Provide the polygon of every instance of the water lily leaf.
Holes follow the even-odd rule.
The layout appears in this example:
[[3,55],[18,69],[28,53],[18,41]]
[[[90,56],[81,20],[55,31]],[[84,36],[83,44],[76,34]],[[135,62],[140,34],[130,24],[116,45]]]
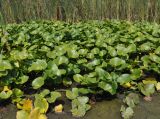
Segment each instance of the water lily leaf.
[[125,56],[126,55],[128,50],[126,50],[125,46],[123,44],[119,44],[116,46],[117,52],[117,54],[121,56]]
[[73,116],[76,117],[83,117],[86,113],[85,108],[84,108],[81,106],[77,107],[79,108],[75,108],[71,110]]
[[130,107],[124,108],[126,107],[122,106],[120,112],[121,110],[122,117],[125,119],[130,119],[133,115],[134,113],[132,108]]
[[44,52],[49,52],[50,50],[50,48],[46,46],[42,46],[40,50],[39,48],[39,51]]
[[72,84],[72,80],[71,79],[63,78],[63,85],[66,86],[71,86]]
[[72,91],[68,90],[66,90],[66,95],[68,99],[72,100],[76,98],[77,96],[78,98],[78,88],[72,88]]
[[132,86],[130,82],[126,83],[122,85],[124,88],[131,88]]
[[6,99],[10,98],[12,94],[12,90],[8,90],[10,91],[2,91],[0,94],[0,99]]
[[79,64],[82,64],[87,62],[87,59],[81,59],[77,60],[78,65]]
[[27,82],[29,78],[29,76],[24,75],[20,77],[19,78],[19,79],[14,82],[17,84],[23,84]]
[[81,49],[78,51],[79,55],[83,55],[83,56],[87,55],[88,51],[87,49]]
[[29,119],[29,113],[28,112],[24,110],[19,110],[21,111],[18,111],[16,115],[16,119]]
[[150,54],[150,57],[149,58],[153,61],[160,64],[160,57],[154,54]]
[[35,97],[34,106],[35,108],[39,108],[41,114],[42,113],[46,113],[48,109],[49,105],[46,99],[44,98],[40,95],[36,95]]
[[151,50],[151,48],[153,44],[149,42],[145,43],[140,46],[140,50],[142,51],[146,51]]
[[132,79],[130,74],[122,74],[118,79],[117,77],[117,82],[118,82],[122,85],[131,81]]
[[60,45],[55,47],[56,54],[59,56],[61,56],[65,54],[67,52],[68,46],[64,44],[65,45]]
[[138,84],[138,88],[145,96],[149,96],[155,92],[155,84],[146,84],[140,83]]
[[160,83],[159,81],[156,85],[156,88],[159,92],[160,88]]
[[78,88],[78,92],[81,94],[87,94],[92,93],[94,92],[90,89],[84,88]]
[[71,58],[78,58],[79,56],[78,52],[76,50],[72,49],[71,49],[67,51],[68,57]]
[[25,49],[21,51],[16,50],[12,50],[10,53],[11,57],[11,59],[16,60],[14,61],[19,60],[19,61],[22,60],[27,59],[29,55],[26,49]]
[[89,98],[84,96],[81,97],[78,97],[72,101],[72,107],[71,111],[73,116],[76,117],[83,117],[85,115],[86,111],[87,111],[92,107],[86,103],[89,101]]
[[12,89],[13,95],[11,96],[16,97],[22,97],[24,93],[23,91],[17,88],[13,88],[15,89]]
[[78,83],[82,82],[84,78],[84,77],[79,74],[75,74],[73,77],[74,81],[76,81]]
[[0,70],[1,72],[4,71],[8,69],[12,69],[12,67],[9,61],[7,60],[0,60]]
[[0,71],[0,77],[6,76],[8,73],[8,71]]
[[67,73],[65,72],[67,71],[58,69],[58,66],[52,61],[51,60],[48,64],[48,66],[46,72],[47,76],[51,77],[51,78],[55,76],[62,76],[60,75]]
[[156,86],[157,82],[156,79],[152,77],[147,77],[149,78],[144,78],[146,79],[142,80],[143,84],[155,84]]
[[10,98],[13,93],[14,92],[7,87],[9,86],[4,86],[4,87],[1,93],[0,94],[0,99],[6,99]]
[[160,53],[160,45],[154,52],[159,55]]
[[29,72],[34,71],[38,71],[46,69],[47,65],[46,61],[44,60],[37,59],[37,61],[32,63],[32,65],[28,68]]
[[95,54],[99,54],[100,51],[99,48],[95,48],[91,50],[91,53]]
[[77,97],[77,98],[80,103],[81,105],[82,103],[82,105],[87,103],[89,100],[89,98],[85,96],[80,96],[82,97]]
[[142,70],[140,69],[131,69],[131,74],[132,72],[131,76],[133,80],[136,80],[142,76]]
[[98,75],[98,78],[101,80],[112,80],[112,76],[107,72],[103,69],[99,67],[96,67],[95,71]]
[[102,81],[103,82],[99,82],[98,84],[98,88],[99,87],[108,92],[112,94],[113,96],[116,92],[117,86],[117,84],[113,82],[114,83],[109,84],[111,83],[107,83]]
[[64,64],[68,64],[69,62],[67,57],[63,56],[59,56],[55,61],[56,64],[59,65]]
[[41,111],[40,108],[34,108],[31,112],[29,116],[29,119],[47,119],[46,115],[42,114],[41,115]]
[[136,52],[136,45],[134,44],[132,44],[127,47],[127,52],[130,53]]
[[88,63],[87,66],[87,67],[91,67],[92,68],[94,66],[96,66],[100,64],[101,63],[99,59],[94,59],[94,60]]
[[88,59],[93,59],[94,58],[94,54],[92,53],[88,53],[87,56]]
[[51,97],[47,98],[47,101],[50,103],[54,103],[55,102],[57,98],[61,97],[61,93],[55,91],[50,93]]
[[115,49],[113,47],[109,46],[108,49],[108,53],[113,57],[114,57],[118,54],[117,53]]
[[53,51],[48,51],[46,55],[49,59],[50,58],[55,59],[57,55],[57,53],[54,49]]
[[149,63],[150,63],[150,59],[148,55],[146,55],[141,58],[141,59],[143,62],[144,67],[147,68]]
[[129,93],[123,101],[125,103],[130,107],[133,108],[138,104],[140,100],[138,94],[134,93],[130,93],[130,95]]
[[44,97],[48,95],[49,93],[50,95],[50,91],[48,89],[44,89],[40,94],[43,98]]
[[109,64],[114,67],[115,67],[125,64],[125,61],[117,57],[110,59]]
[[92,84],[96,84],[98,82],[97,78],[93,77],[89,77],[88,75],[84,75],[84,79],[82,83],[80,84],[88,85]]
[[39,77],[37,78],[32,81],[32,85],[33,89],[37,89],[44,85],[44,79],[45,81],[44,77]]

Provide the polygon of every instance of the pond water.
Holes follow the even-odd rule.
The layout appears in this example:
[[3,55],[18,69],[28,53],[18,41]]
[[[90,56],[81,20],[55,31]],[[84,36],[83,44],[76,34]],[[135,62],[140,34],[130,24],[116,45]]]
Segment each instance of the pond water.
[[[91,107],[93,108],[89,111],[87,113],[83,118],[78,118],[81,119],[122,119],[120,113],[120,108],[122,103],[122,99],[118,98],[110,100],[104,100],[99,102],[95,102],[97,103]],[[144,101],[141,97],[140,101],[140,104],[135,107],[134,110],[134,115],[133,119],[160,119],[160,94],[157,93],[153,95],[153,98],[151,102],[148,102]],[[8,105],[4,107],[1,106],[0,109],[0,119],[16,119],[16,110],[15,106],[11,105]],[[68,104],[67,102],[64,106],[65,109],[63,113],[59,114],[54,114],[56,113],[51,112],[47,114],[48,118],[49,119],[76,119],[72,117],[70,112],[68,111],[70,108],[69,102]]]

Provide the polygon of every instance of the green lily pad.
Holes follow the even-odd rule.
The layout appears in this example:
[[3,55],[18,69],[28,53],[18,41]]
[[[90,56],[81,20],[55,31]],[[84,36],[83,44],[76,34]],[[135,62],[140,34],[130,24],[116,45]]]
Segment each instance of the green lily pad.
[[51,97],[47,98],[47,101],[50,103],[54,103],[55,102],[57,98],[61,97],[61,93],[55,91],[50,93]]
[[32,65],[28,68],[29,72],[34,71],[38,71],[46,69],[47,65],[46,61],[44,60],[37,59],[37,61],[32,63]]
[[125,61],[117,57],[110,59],[109,64],[114,67],[115,67],[125,64]]
[[73,77],[74,81],[76,81],[78,83],[82,82],[84,78],[84,77],[79,74],[75,74]]
[[72,91],[68,90],[66,90],[66,95],[68,99],[72,100],[76,98],[77,96],[78,98],[78,88],[72,88]]
[[114,83],[108,83],[101,81],[103,82],[99,82],[98,84],[98,88],[99,87],[104,90],[112,94],[113,96],[116,92],[117,88],[117,84],[113,82]]
[[8,90],[10,91],[4,91],[0,92],[0,99],[6,99],[10,98],[13,92],[11,91],[13,90]]
[[117,82],[118,82],[122,85],[131,81],[132,79],[130,74],[122,74],[118,79],[117,77]]
[[32,85],[34,89],[37,89],[44,85],[44,79],[45,81],[44,77],[39,77],[37,78],[32,81]]
[[34,106],[35,108],[39,108],[41,114],[42,113],[46,113],[48,109],[49,105],[46,99],[42,97],[42,96],[37,94],[35,97]]

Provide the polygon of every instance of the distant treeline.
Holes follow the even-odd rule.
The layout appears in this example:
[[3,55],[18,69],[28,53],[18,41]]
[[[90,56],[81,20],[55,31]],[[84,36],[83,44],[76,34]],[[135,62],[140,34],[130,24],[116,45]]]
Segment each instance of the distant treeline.
[[90,20],[95,19],[99,20],[110,19],[119,19],[134,20],[132,21],[138,20],[142,21],[143,20],[151,21],[160,22],[160,0],[0,0],[0,23],[3,24],[8,23],[12,23],[14,22],[19,23],[23,21],[34,20],[46,19],[49,20],[62,20],[70,22],[74,22],[84,20]]

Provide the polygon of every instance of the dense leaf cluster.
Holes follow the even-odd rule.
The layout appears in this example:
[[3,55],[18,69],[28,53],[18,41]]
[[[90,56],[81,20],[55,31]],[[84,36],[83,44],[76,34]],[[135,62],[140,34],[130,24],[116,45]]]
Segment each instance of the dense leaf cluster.
[[[160,72],[160,25],[155,23],[151,24],[146,22],[143,23],[139,22],[134,23],[123,21],[93,21],[76,23],[52,22],[45,21],[37,22],[32,21],[28,23],[7,25],[0,28],[0,80],[0,86],[8,86],[12,89],[19,88],[22,92],[27,93],[27,90],[36,89],[32,91],[38,91],[47,88],[53,91],[58,88],[70,87],[80,87],[78,91],[81,94],[96,93],[106,91],[112,94],[115,94],[118,88],[129,83],[135,88],[132,89],[137,89],[139,83],[148,72],[152,72],[158,75]],[[7,98],[15,98],[14,92],[8,94],[1,90],[0,99]],[[139,87],[144,88],[142,84],[139,84]],[[76,98],[75,94],[69,95]]]

